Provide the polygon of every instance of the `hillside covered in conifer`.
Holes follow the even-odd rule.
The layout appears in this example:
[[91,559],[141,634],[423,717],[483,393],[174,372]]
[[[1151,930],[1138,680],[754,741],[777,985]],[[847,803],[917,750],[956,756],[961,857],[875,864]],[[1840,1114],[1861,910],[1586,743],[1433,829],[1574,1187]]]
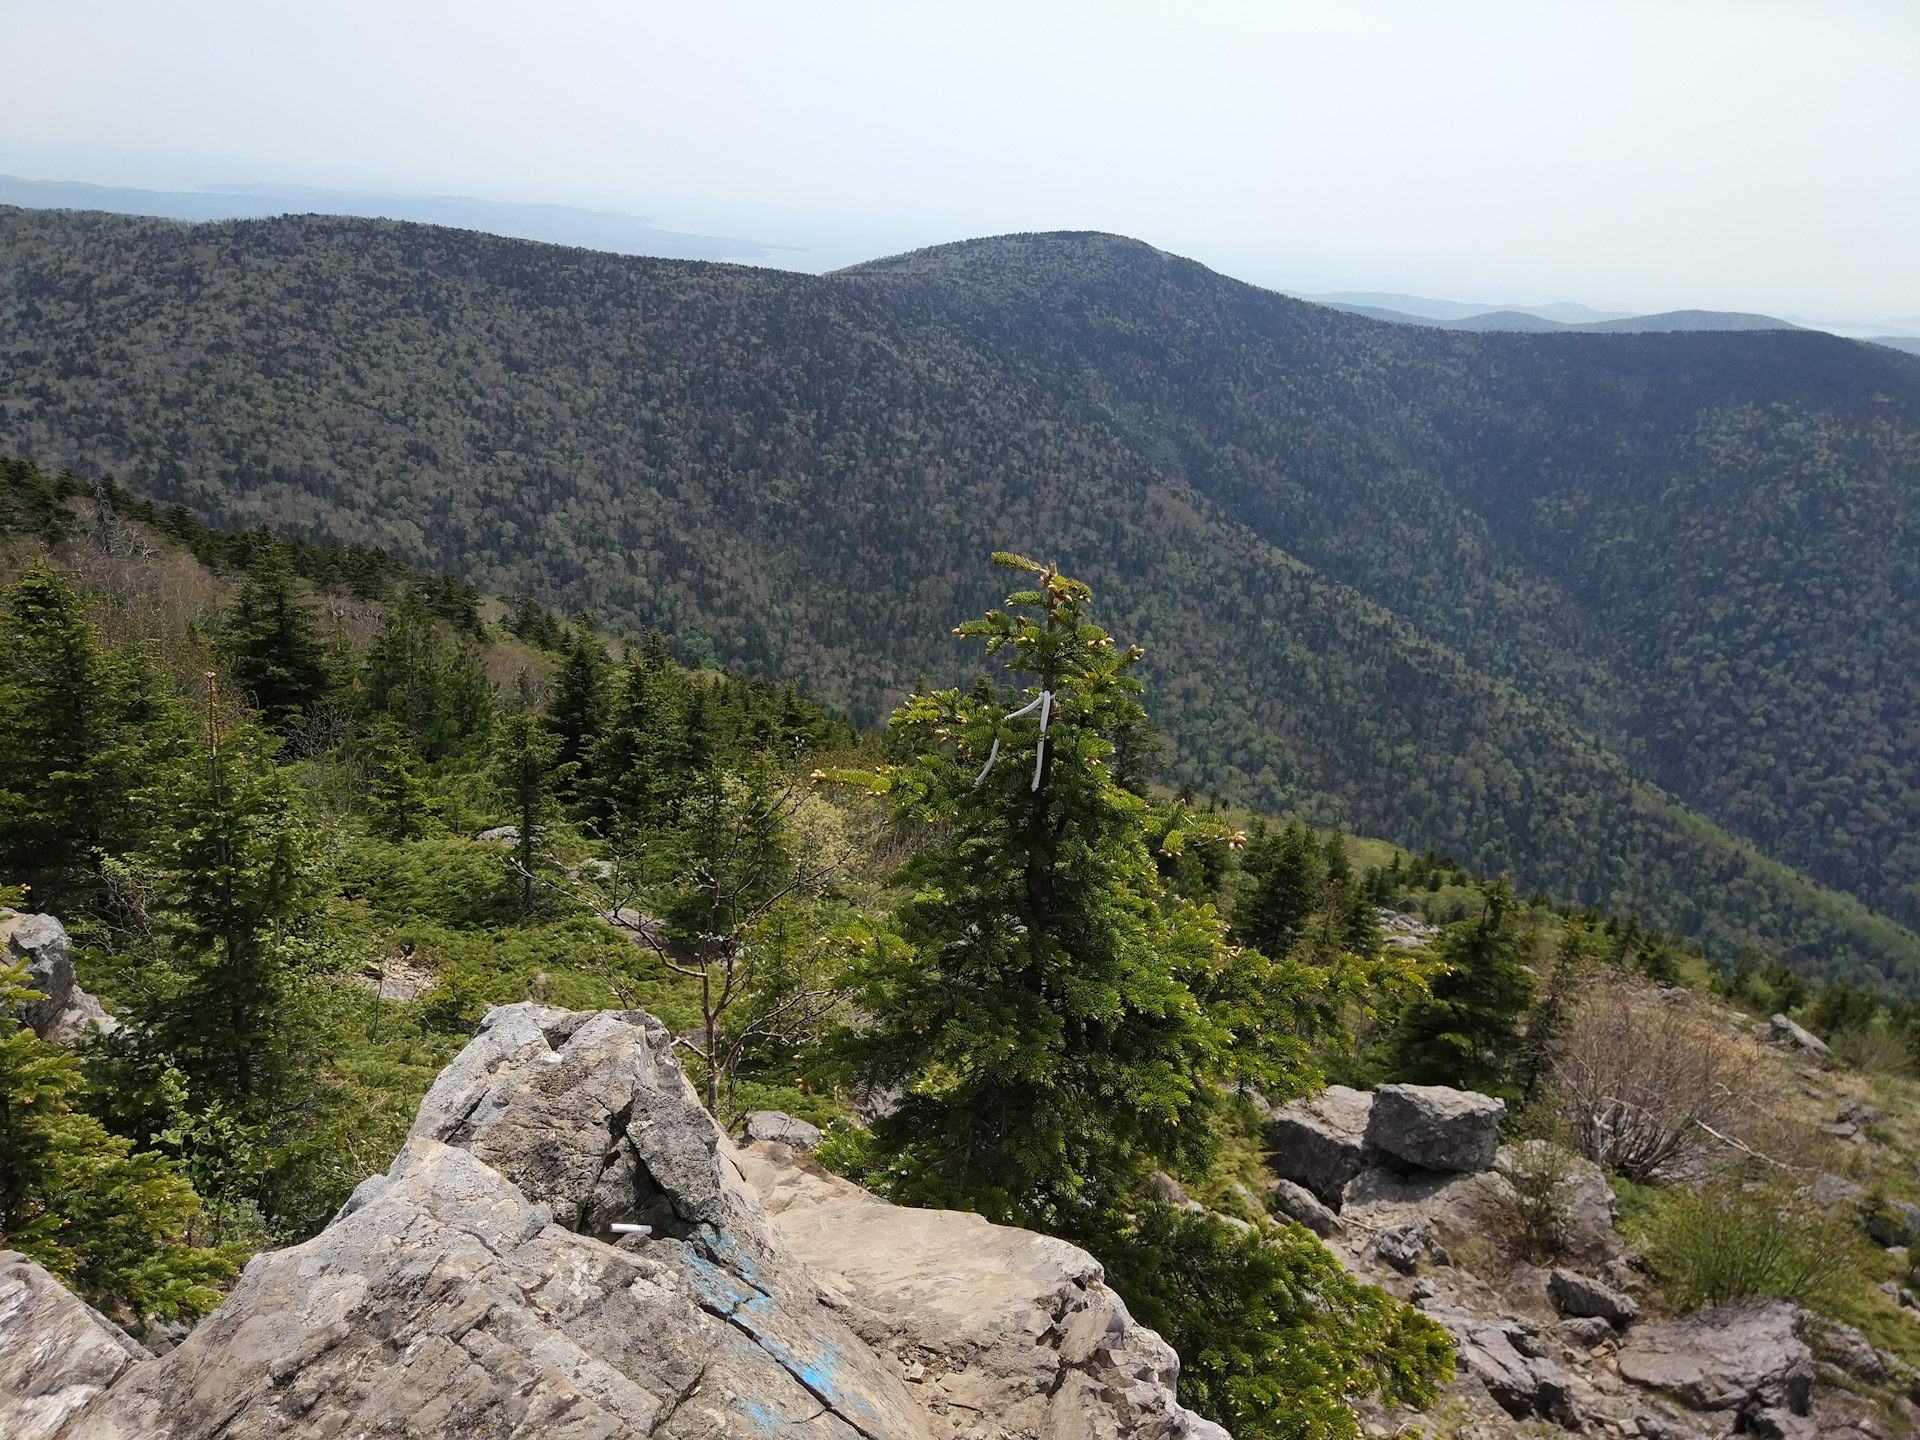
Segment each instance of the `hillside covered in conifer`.
[[999,597],[979,557],[994,549],[1046,554],[1092,584],[1114,626],[1143,644],[1174,783],[1447,852],[1477,870],[1679,927],[1726,959],[1753,942],[1811,972],[1909,986],[1920,976],[1920,893],[1914,500],[1920,480],[1920,361],[1812,332],[1593,336],[1468,334],[1386,325],[1273,295],[1115,236],[1054,235],[967,242],[823,277],[597,254],[422,226],[315,218],[210,225],[0,210],[0,451],[121,481],[215,522],[388,548],[495,594],[522,592],[636,636],[654,626],[675,637],[681,661],[790,677],[870,726],[923,674],[944,684],[972,678],[944,629]]

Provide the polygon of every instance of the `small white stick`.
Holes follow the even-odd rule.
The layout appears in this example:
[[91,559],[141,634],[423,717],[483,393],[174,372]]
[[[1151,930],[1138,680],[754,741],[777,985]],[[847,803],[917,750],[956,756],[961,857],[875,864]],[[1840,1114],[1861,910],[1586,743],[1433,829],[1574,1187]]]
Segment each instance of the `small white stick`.
[[1037,793],[1041,779],[1045,748],[1045,738],[1051,707],[1051,692],[1043,690],[1040,699],[1040,736],[1036,751],[1036,762],[1030,790]]
[[1000,739],[996,736],[992,744],[987,762],[973,783],[973,788],[978,788],[984,780],[996,761],[1000,745]]
[[614,1223],[609,1226],[614,1234],[629,1234],[643,1236],[650,1236],[652,1232],[652,1227],[648,1225],[625,1223]]
[[[1040,696],[1019,709],[1006,715],[1003,720],[1021,718],[1038,710],[1041,717],[1041,750],[1044,751],[1044,737],[1050,708],[1050,692],[1043,690]],[[984,781],[997,759],[1001,739],[996,735],[992,744],[987,762],[973,783],[973,788],[978,788]],[[1033,789],[1038,789],[1039,763],[1037,759]]]

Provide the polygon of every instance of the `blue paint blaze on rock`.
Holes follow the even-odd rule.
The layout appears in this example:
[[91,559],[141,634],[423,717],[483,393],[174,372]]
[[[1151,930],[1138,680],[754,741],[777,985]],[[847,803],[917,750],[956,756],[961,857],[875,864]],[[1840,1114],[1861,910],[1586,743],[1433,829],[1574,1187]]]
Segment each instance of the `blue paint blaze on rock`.
[[757,1297],[764,1298],[759,1292],[697,1255],[688,1253],[683,1256],[688,1273],[703,1306],[724,1317],[729,1317],[744,1304]]
[[760,1282],[759,1266],[731,1238],[719,1233],[710,1225],[703,1224],[698,1231],[702,1248],[711,1261],[740,1276],[757,1289],[764,1289]]
[[750,1400],[741,1399],[735,1403],[735,1411],[745,1417],[757,1432],[779,1435],[790,1433],[790,1428],[784,1418],[770,1408]]
[[761,1295],[741,1306],[731,1318],[751,1332],[756,1341],[784,1367],[831,1407],[849,1417],[862,1412],[872,1414],[871,1408],[858,1395],[842,1396],[836,1377],[841,1357],[838,1348],[807,1334],[811,1354],[801,1355],[781,1336],[773,1333],[767,1322],[773,1318],[775,1307],[771,1297]]

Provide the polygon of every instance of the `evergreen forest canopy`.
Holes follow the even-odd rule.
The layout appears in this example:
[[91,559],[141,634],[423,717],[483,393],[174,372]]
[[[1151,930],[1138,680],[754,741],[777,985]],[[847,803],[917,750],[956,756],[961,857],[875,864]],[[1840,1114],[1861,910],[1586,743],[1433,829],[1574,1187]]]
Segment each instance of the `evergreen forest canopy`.
[[996,599],[976,560],[987,549],[1046,554],[1095,586],[1111,624],[1143,645],[1174,783],[1452,853],[1473,869],[1680,928],[1725,960],[1756,944],[1807,972],[1911,989],[1920,977],[1914,510],[1920,479],[1920,363],[1887,350],[1804,332],[1603,336],[1480,335],[1395,327],[1284,299],[1109,235],[1020,236],[949,246],[824,277],[602,255],[429,227],[314,217],[193,227],[128,217],[0,211],[0,448],[123,482],[214,521],[378,546],[481,587],[674,635],[680,659],[788,676],[872,725],[920,675],[967,679],[946,627]]
[[[1105,629],[1090,586],[1014,553],[992,556],[1014,593],[953,630],[981,671],[964,688],[915,687],[876,735],[827,712],[790,684],[677,663],[670,636],[623,644],[520,596],[493,599],[374,550],[215,530],[107,480],[87,481],[0,463],[0,904],[54,911],[71,929],[80,976],[120,1023],[61,1046],[23,1023],[24,966],[0,966],[0,1248],[20,1249],[137,1331],[217,1306],[248,1253],[310,1236],[400,1145],[421,1095],[492,1004],[531,999],[577,1008],[644,1007],[662,1019],[708,1108],[729,1128],[752,1108],[780,1108],[826,1127],[819,1161],[900,1203],[956,1206],[1067,1238],[1095,1253],[1133,1311],[1181,1353],[1180,1398],[1248,1440],[1353,1440],[1358,1396],[1424,1408],[1452,1373],[1453,1346],[1437,1321],[1354,1276],[1280,1205],[1265,1163],[1263,1107],[1336,1081],[1471,1086],[1509,1101],[1514,1138],[1569,1139],[1565,1061],[1592,996],[1633,993],[1680,1014],[1691,986],[1761,1016],[1783,1009],[1903,1077],[1920,1049],[1920,1008],[1837,983],[1814,990],[1777,959],[1752,955],[1723,974],[1674,934],[1475,875],[1458,862],[1178,795],[1156,785],[1145,652]],[[1920,1342],[1877,1284],[1885,1264],[1836,1244],[1814,1304],[1871,1321],[1906,1364]],[[1643,1200],[1685,1309],[1705,1291],[1684,1226],[1703,1215],[1684,1187]],[[1808,1202],[1798,1183],[1762,1194],[1799,1226]],[[1535,1215],[1543,1260],[1557,1243],[1551,1204]],[[1795,1240],[1794,1263],[1837,1233],[1830,1224]],[[1627,1156],[1622,1177],[1665,1183]]]

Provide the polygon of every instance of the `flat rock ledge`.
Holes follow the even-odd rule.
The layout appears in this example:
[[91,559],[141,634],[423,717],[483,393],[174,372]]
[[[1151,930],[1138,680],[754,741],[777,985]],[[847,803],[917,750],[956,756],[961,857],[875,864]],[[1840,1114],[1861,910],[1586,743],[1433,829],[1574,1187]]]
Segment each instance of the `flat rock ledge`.
[[952,1212],[899,1210],[826,1173],[789,1144],[764,1139],[739,1152],[706,1114],[673,1057],[668,1032],[645,1012],[576,1013],[523,1003],[495,1009],[423,1102],[409,1139],[387,1174],[366,1180],[323,1233],[300,1245],[255,1256],[226,1304],[165,1356],[152,1358],[27,1261],[0,1267],[0,1436],[56,1440],[220,1440],[403,1434],[416,1440],[480,1436],[553,1440],[797,1436],[838,1440],[1231,1440],[1174,1401],[1178,1360],[1160,1337],[1134,1322],[1092,1258],[1066,1243]]

